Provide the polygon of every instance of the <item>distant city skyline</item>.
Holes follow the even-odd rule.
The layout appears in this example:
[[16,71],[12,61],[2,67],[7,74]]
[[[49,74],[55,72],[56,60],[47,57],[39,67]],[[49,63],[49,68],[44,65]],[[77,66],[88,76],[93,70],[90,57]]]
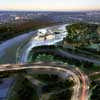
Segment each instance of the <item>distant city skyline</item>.
[[1,1],[0,2],[0,10],[45,10],[49,11],[47,10],[52,11],[70,11],[85,10],[100,10],[100,0],[3,0]]

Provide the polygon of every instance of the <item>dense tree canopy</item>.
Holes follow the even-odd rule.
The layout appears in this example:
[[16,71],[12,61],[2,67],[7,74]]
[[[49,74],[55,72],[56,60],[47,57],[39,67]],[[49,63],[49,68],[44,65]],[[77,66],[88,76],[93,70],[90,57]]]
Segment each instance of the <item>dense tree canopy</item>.
[[68,36],[66,38],[68,42],[72,43],[76,43],[78,46],[83,45],[87,45],[91,43],[98,42],[99,40],[99,34],[97,34],[97,31],[98,25],[94,24],[80,23],[75,23],[73,24],[72,24],[66,27],[68,32]]
[[32,30],[36,30],[36,29],[48,26],[57,24],[51,21],[43,21],[33,20],[29,20],[27,21],[19,22],[13,23],[15,22],[9,23],[8,23],[0,25],[0,41],[4,41],[19,35]]

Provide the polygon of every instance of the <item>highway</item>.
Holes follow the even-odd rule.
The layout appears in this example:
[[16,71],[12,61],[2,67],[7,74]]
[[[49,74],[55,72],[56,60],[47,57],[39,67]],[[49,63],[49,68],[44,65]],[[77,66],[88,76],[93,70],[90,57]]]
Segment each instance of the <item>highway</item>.
[[32,72],[35,73],[48,73],[46,74],[50,73],[55,74],[63,78],[63,79],[67,79],[69,75],[71,78],[71,79],[75,84],[73,87],[73,94],[71,98],[71,100],[88,100],[89,96],[89,84],[88,77],[77,68],[70,68],[68,67],[67,69],[67,66],[61,66],[63,67],[59,66],[55,65],[57,64],[50,63],[52,64],[48,63],[48,64],[43,63],[39,62],[41,63],[36,63],[32,64],[28,65],[30,64],[8,64],[0,65],[0,72],[8,71],[6,72],[12,71],[16,71],[23,70],[32,69]]
[[16,63],[16,53],[19,47],[29,40],[31,39],[31,37],[35,35],[36,31],[31,31],[33,32],[29,32],[24,34],[11,39],[4,42],[5,43],[0,44],[0,64],[12,63]]
[[[66,66],[62,66],[55,64],[47,63],[49,64],[44,63],[44,64],[40,62],[41,63],[28,64],[24,64],[27,63],[28,57],[29,54],[32,49],[33,48],[38,46],[47,45],[53,45],[63,40],[63,39],[67,33],[66,34],[64,33],[59,34],[55,35],[55,38],[48,40],[49,39],[40,41],[34,39],[34,36],[32,36],[34,32],[29,35],[28,34],[25,36],[21,36],[24,38],[21,38],[21,37],[7,42],[1,45],[0,46],[1,46],[0,51],[2,53],[1,57],[3,60],[3,56],[5,58],[5,57],[2,52],[4,52],[4,54],[7,54],[6,49],[11,53],[13,51],[10,51],[12,47],[13,48],[14,44],[17,44],[17,47],[15,48],[16,56],[14,55],[14,61],[11,62],[9,59],[10,58],[6,58],[7,60],[4,61],[7,63],[21,63],[19,64],[4,64],[0,65],[0,72],[2,72],[9,71],[7,72],[13,71],[17,71],[22,70],[33,69],[31,70],[35,73],[43,72],[44,73],[49,73],[56,74],[64,79],[67,79],[69,75],[75,84],[73,88],[73,94],[71,98],[71,100],[88,100],[89,98],[89,84],[88,77],[82,72],[77,68],[70,68]],[[19,44],[26,39],[26,40],[29,39],[31,40],[25,44],[25,45],[21,47],[23,48],[17,49],[19,48]],[[70,54],[69,56],[68,52],[66,55],[64,52],[62,53],[66,56],[76,57],[77,59],[77,56],[76,55],[72,55]],[[19,58],[18,57],[20,58],[16,62],[15,58]],[[13,58],[13,57],[11,58],[12,60]],[[4,49],[3,47],[4,45]],[[60,52],[62,52],[61,50]]]
[[[19,63],[26,63],[28,59],[28,56],[30,52],[32,49],[33,48],[38,46],[49,45],[53,45],[63,40],[64,36],[65,38],[67,33],[64,28],[63,30],[63,27],[61,27],[66,25],[62,25],[62,26],[60,26],[64,32],[60,33],[61,34],[57,34],[56,33],[55,38],[43,40],[35,40],[35,38],[36,36],[31,39],[23,48],[22,47],[20,53],[18,50],[17,55],[17,59],[19,55],[20,56],[18,62]],[[48,30],[49,28],[53,30],[55,27],[49,27]],[[37,36],[38,38],[38,33]]]
[[[22,48],[21,47],[20,53],[18,50],[17,53],[16,58],[20,57],[19,58],[17,62],[18,63],[26,63],[28,60],[28,56],[30,52],[32,49],[32,48],[40,46],[49,45],[54,45],[60,42],[66,37],[67,33],[64,29],[65,28],[62,28],[64,32],[63,32],[59,34],[55,34],[55,38],[43,40],[35,40],[35,37],[39,36],[37,34],[34,38],[33,36],[30,41]],[[75,59],[76,60],[86,62],[98,64],[100,64],[100,59],[91,58],[82,56],[77,54],[73,54],[67,51],[66,52],[60,49],[58,49],[58,52],[63,56],[67,58]],[[51,26],[50,29],[52,29]]]
[[[35,68],[39,68],[44,71],[46,70],[47,73],[48,71],[48,70],[52,72],[55,70],[54,74],[56,71],[59,71],[66,74],[63,75],[63,77],[68,76],[68,74],[72,76],[73,77],[73,81],[77,84],[73,87],[74,90],[71,100],[88,100],[89,96],[88,94],[89,88],[89,82],[87,76],[82,73],[80,73],[82,72],[78,70],[76,71],[77,70],[73,70],[77,72],[73,72],[69,70],[58,67],[54,68],[56,67],[52,68],[51,66],[46,66],[38,67],[40,66],[35,67],[34,65],[34,68],[32,66],[27,68],[31,68],[35,69],[36,70]],[[18,63],[23,63],[21,64],[26,63],[27,63],[29,53],[32,49],[33,48],[38,46],[47,45],[53,45],[61,41],[62,41],[65,36],[62,34],[57,35],[55,36],[56,38],[50,40],[46,39],[48,40],[37,41],[39,40],[34,40],[34,38],[32,38],[30,42],[24,46],[23,50],[22,51],[19,55],[20,55],[20,59],[19,59]],[[71,58],[71,57],[76,59],[80,59],[81,61],[81,59],[87,61],[85,60],[92,62],[90,61],[95,61],[93,60],[89,60],[88,58],[80,57],[79,57],[76,55],[71,54],[67,52],[66,54],[64,51],[58,50],[60,53],[60,54]],[[99,62],[100,64],[99,60],[97,63]],[[82,90],[81,92],[79,91]],[[25,68],[24,66],[23,68]],[[81,83],[82,80],[82,84]],[[82,85],[82,87],[80,86]],[[77,73],[79,74],[76,74]]]
[[[33,32],[29,32],[24,34],[11,39],[4,42],[5,43],[0,44],[0,64],[6,64],[11,63],[9,64],[16,63],[16,53],[18,49],[20,46],[21,45],[26,44],[24,43],[29,41],[31,37],[35,35],[36,31],[31,31]],[[5,78],[0,80],[4,82],[0,84],[0,100],[5,100],[6,97],[10,88],[11,88],[11,86],[14,81],[14,77],[13,76],[10,78]]]

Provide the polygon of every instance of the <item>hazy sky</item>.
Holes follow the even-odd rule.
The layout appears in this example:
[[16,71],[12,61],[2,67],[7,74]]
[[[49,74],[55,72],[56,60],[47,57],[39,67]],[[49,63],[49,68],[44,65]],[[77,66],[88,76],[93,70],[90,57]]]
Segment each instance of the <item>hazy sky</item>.
[[99,9],[100,11],[100,0],[0,0],[0,10],[97,10]]

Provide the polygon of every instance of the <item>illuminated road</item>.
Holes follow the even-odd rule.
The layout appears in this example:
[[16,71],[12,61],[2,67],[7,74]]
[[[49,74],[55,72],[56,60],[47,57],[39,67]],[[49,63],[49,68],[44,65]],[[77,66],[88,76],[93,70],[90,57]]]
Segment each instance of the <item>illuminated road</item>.
[[[17,55],[18,58],[19,56],[18,63],[22,63],[22,64],[10,64],[12,65],[8,64],[0,65],[0,72],[9,71],[17,71],[21,70],[32,69],[33,72],[36,73],[42,72],[43,73],[47,73],[47,74],[49,73],[56,74],[64,79],[67,79],[69,75],[71,78],[69,79],[74,80],[72,81],[76,84],[73,87],[73,94],[71,98],[71,100],[88,100],[89,96],[89,84],[88,77],[78,69],[76,68],[77,69],[73,68],[70,68],[66,66],[62,66],[55,64],[47,64],[43,63],[45,64],[40,63],[36,64],[38,63],[30,64],[24,64],[23,63],[27,63],[29,53],[32,49],[33,48],[37,46],[46,45],[53,45],[61,41],[62,41],[65,36],[63,33],[62,34],[56,35],[54,39],[49,40],[41,41],[34,40],[34,38],[31,39],[29,43],[27,43],[22,49],[20,53],[18,50]],[[78,57],[76,56],[72,55],[75,57]]]
[[[27,43],[22,49],[21,47],[21,52],[18,51],[17,56],[17,57],[20,56],[18,62],[19,63],[26,63],[28,60],[28,56],[30,52],[32,49],[33,48],[38,46],[49,45],[53,45],[63,40],[64,36],[65,38],[67,33],[65,30],[67,29],[62,28],[66,26],[65,25],[61,25],[63,26],[59,26],[61,27],[63,32],[59,33],[61,34],[57,34],[56,33],[55,38],[43,40],[39,41],[41,40],[35,40],[35,37],[32,38],[29,43]],[[49,27],[48,30],[49,28],[53,30],[55,28],[53,27]],[[59,27],[58,26],[58,28],[59,28]],[[37,35],[38,37],[38,34]]]
[[[75,86],[73,88],[74,90],[71,100],[88,100],[89,96],[89,82],[87,76],[80,71],[79,69],[77,70],[73,69],[75,70],[69,70],[65,68],[55,67],[47,66],[43,65],[45,66],[29,66],[27,67],[29,68],[25,67],[18,68],[18,71],[20,69],[30,69],[30,67],[33,71],[35,70],[36,72],[36,70],[45,72],[49,73],[47,72],[51,73],[50,72],[54,73],[58,72],[63,74],[59,74],[57,75],[62,75],[63,79],[65,77],[66,79],[68,75],[72,76],[73,82],[74,80]],[[49,40],[44,40],[40,41],[34,40],[34,38],[32,38],[32,40],[26,45],[25,46],[22,51],[19,55],[20,55],[20,58],[18,62],[21,63],[25,63],[27,62],[29,53],[32,49],[33,48],[37,46],[48,45],[53,45],[61,41],[62,41],[65,36],[62,34],[57,35],[59,36],[55,36],[56,38]],[[68,56],[73,58],[73,57],[77,59],[81,59],[80,58],[83,60],[94,61],[83,57],[79,57],[75,55],[63,52],[59,50],[60,53],[68,57]],[[97,63],[99,62],[100,64],[99,60]],[[17,69],[15,68],[16,71]]]
[[66,66],[62,66],[61,68],[61,66],[57,66],[57,64],[55,64],[51,63],[53,64],[48,63],[50,64],[40,63],[36,63],[32,64],[29,64],[31,65],[27,64],[22,65],[24,64],[19,65],[21,64],[9,65],[11,64],[5,65],[0,65],[0,72],[9,71],[17,71],[21,70],[32,69],[32,72],[37,73],[41,73],[39,72],[44,73],[48,73],[46,74],[50,73],[55,74],[63,78],[63,79],[67,79],[68,77],[68,76],[72,78],[70,78],[75,84],[73,87],[73,94],[71,98],[71,100],[88,100],[89,92],[89,86],[88,88],[89,84],[88,79],[86,75],[81,72],[78,68],[74,69],[76,68],[70,68]]
[[11,39],[6,41],[7,42],[5,42],[1,44],[0,45],[0,64],[11,63],[16,63],[16,55],[17,49],[18,49],[20,45],[22,45],[29,40],[30,40],[31,37],[35,35],[36,31],[31,31],[33,32],[29,32],[24,34]]
[[[26,63],[28,60],[28,56],[30,52],[32,49],[32,48],[40,46],[49,45],[54,45],[62,41],[64,41],[62,40],[66,37],[67,33],[64,29],[64,28],[61,29],[64,31],[59,34],[57,34],[56,33],[55,38],[43,40],[39,41],[40,40],[35,40],[35,37],[39,35],[38,34],[34,37],[24,46],[23,47],[22,49],[21,47],[21,52],[17,51],[17,53],[16,57],[18,58],[19,57],[18,61],[16,62],[21,63]],[[74,59],[80,61],[93,63],[98,64],[100,64],[100,59],[91,58],[87,56],[87,57],[76,54],[73,54],[67,51],[66,52],[60,49],[58,49],[58,52],[65,57],[68,58]],[[65,25],[61,25],[64,27],[65,27]],[[51,30],[51,27],[50,28]]]

